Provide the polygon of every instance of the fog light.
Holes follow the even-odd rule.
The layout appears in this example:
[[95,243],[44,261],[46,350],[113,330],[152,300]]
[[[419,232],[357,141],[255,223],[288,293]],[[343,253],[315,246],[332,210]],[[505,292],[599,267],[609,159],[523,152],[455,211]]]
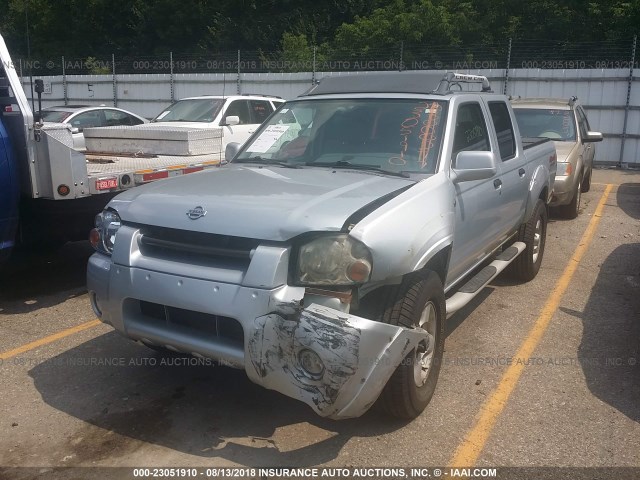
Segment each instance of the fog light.
[[102,317],[102,312],[96,292],[90,292],[90,295],[89,295],[91,306],[94,312],[98,317]]
[[298,359],[300,364],[302,368],[307,374],[313,378],[320,378],[324,372],[325,367],[319,355],[315,352],[309,349],[304,348],[300,351],[298,355]]

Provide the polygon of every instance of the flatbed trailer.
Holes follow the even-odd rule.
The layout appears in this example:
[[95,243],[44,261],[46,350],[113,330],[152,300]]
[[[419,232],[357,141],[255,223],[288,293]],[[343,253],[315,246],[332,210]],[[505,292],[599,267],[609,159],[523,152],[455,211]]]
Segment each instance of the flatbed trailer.
[[[163,155],[161,151],[150,154],[136,148],[135,139],[126,139],[127,148],[133,146],[131,153],[117,153],[125,143],[125,139],[114,138],[113,150],[102,152],[74,150],[70,125],[60,124],[44,124],[34,120],[34,115],[4,41],[0,35],[0,188],[3,192],[0,196],[0,260],[7,258],[15,246],[21,244],[37,248],[43,248],[58,245],[67,241],[86,238],[93,225],[93,219],[113,197],[120,192],[148,182],[196,172],[219,165],[222,153],[215,145],[218,139],[203,136],[215,134],[170,128],[165,132],[154,131],[156,136],[177,137],[187,153],[194,152],[199,154],[175,155]],[[143,145],[163,143],[157,140],[140,140]],[[36,80],[36,92],[40,89]]]

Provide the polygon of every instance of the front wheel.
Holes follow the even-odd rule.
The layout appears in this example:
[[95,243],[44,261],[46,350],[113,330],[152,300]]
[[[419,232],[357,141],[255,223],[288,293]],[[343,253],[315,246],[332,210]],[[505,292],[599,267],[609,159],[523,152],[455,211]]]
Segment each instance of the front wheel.
[[574,219],[578,216],[580,207],[582,188],[582,181],[583,180],[579,179],[573,193],[573,198],[569,204],[557,207],[557,211],[560,216],[567,219]]
[[393,300],[386,306],[383,317],[385,323],[424,330],[427,334],[427,338],[408,354],[392,375],[382,392],[379,401],[382,408],[391,415],[399,418],[412,419],[418,416],[426,407],[434,394],[444,351],[446,307],[443,285],[438,275],[430,270],[407,277],[398,290]]
[[585,177],[582,182],[581,191],[582,193],[586,193],[590,191],[591,182],[592,174],[592,168],[593,167],[589,168],[588,174]]
[[535,278],[540,268],[544,252],[546,240],[547,218],[547,212],[546,207],[543,201],[538,199],[533,212],[529,220],[521,226],[518,235],[518,241],[524,242],[526,246],[525,250],[512,262],[510,272],[512,276],[520,280],[529,281]]

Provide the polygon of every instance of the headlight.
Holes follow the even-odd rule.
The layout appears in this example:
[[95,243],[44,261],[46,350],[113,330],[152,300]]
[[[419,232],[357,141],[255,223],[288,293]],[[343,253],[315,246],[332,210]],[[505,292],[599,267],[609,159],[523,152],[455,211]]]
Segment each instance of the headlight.
[[365,245],[345,234],[323,236],[313,239],[299,248],[295,276],[296,283],[302,285],[351,285],[363,283],[369,280],[372,268],[371,253]]
[[121,219],[115,210],[110,209],[106,209],[95,217],[95,227],[90,234],[90,241],[92,245],[97,251],[110,255],[113,251],[116,234],[121,225]]

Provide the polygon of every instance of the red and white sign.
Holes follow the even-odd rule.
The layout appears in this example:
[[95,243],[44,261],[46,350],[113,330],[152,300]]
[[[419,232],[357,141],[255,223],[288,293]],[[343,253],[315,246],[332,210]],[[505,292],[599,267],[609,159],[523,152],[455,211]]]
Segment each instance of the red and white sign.
[[106,190],[116,188],[118,187],[118,179],[116,178],[105,178],[107,179],[102,179],[96,180],[96,189],[99,190]]

